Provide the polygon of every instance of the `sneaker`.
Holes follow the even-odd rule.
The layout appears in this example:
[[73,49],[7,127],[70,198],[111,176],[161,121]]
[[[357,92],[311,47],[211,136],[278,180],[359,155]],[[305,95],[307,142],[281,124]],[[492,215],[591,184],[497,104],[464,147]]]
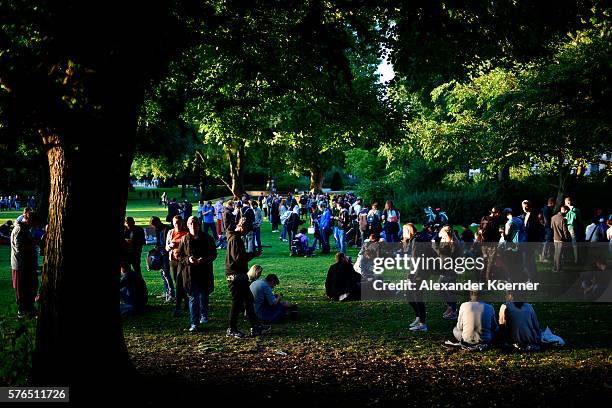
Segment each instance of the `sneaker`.
[[166,296],[165,303],[175,303],[175,298],[171,296],[167,297]]
[[228,328],[226,332],[226,337],[242,338],[245,337],[245,333],[241,331],[238,329],[234,329]]
[[250,331],[252,336],[257,336],[266,334],[270,332],[271,330],[271,326],[269,325],[258,325],[254,327]]
[[415,326],[420,323],[420,318],[418,317],[414,318],[416,319],[408,326],[411,328]]
[[198,328],[196,325],[192,324],[189,329],[189,332],[195,332],[199,329]]
[[207,317],[201,317],[200,320],[200,324],[202,324],[203,325],[208,324],[209,321]]
[[428,331],[427,325],[419,322],[414,326],[409,328],[410,331]]
[[26,317],[26,314],[25,313],[21,311],[17,311],[17,317],[18,319],[22,319]]

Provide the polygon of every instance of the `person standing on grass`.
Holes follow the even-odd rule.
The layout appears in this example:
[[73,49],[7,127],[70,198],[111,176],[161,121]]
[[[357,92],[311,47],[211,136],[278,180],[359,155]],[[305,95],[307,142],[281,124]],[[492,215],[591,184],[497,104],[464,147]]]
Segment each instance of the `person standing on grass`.
[[24,214],[22,221],[17,223],[12,230],[10,239],[11,249],[11,263],[13,287],[16,292],[17,314],[18,318],[24,318],[26,314],[37,315],[34,305],[34,301],[38,285],[38,281],[36,269],[36,255],[34,238],[31,231],[32,222],[35,215],[32,211]]
[[550,260],[553,240],[553,232],[551,226],[551,220],[554,213],[554,208],[556,204],[556,198],[550,197],[547,202],[547,205],[541,209],[541,218],[543,226],[543,238],[544,242],[540,259],[545,262],[549,262]]
[[385,238],[387,242],[397,242],[399,239],[398,235],[400,230],[400,215],[399,211],[395,207],[392,200],[388,200],[385,205],[385,208],[382,215],[382,221],[384,222],[384,226]]
[[255,215],[253,210],[250,206],[249,200],[245,199],[244,201],[239,201],[237,205],[239,209],[239,216],[241,221],[242,229],[242,235],[245,246],[245,250],[250,254],[254,254],[256,252],[255,248],[254,237],[254,229]]
[[124,237],[126,245],[126,260],[128,264],[137,274],[142,276],[141,265],[141,261],[142,249],[146,242],[145,237],[144,229],[135,225],[134,217],[126,217],[125,222]]
[[569,207],[562,205],[559,212],[551,218],[551,228],[553,232],[554,256],[553,273],[557,273],[561,271],[562,260],[564,249],[564,243],[570,242],[572,241],[572,237],[567,225],[567,221],[565,217],[569,210]]
[[251,335],[263,335],[271,330],[270,326],[260,325],[257,319],[254,308],[254,300],[253,295],[249,287],[249,279],[247,274],[249,269],[248,262],[253,258],[253,254],[247,254],[241,235],[243,234],[242,222],[245,222],[243,217],[241,221],[237,222],[233,213],[229,211],[229,205],[233,205],[230,200],[225,216],[227,243],[226,259],[225,263],[226,277],[232,299],[229,320],[229,327],[226,332],[226,337],[242,338],[246,335],[238,328],[238,318],[245,310],[248,319],[251,325]]
[[169,252],[166,249],[166,241],[170,228],[166,225],[162,223],[159,217],[153,216],[150,220],[150,224],[155,230],[155,238],[156,236],[155,248],[159,253],[162,260],[162,266],[160,272],[164,286],[164,293],[162,296],[166,302],[174,302],[174,295],[175,291],[170,266]]
[[329,238],[331,231],[331,213],[325,202],[320,202],[319,207],[321,214],[319,220],[319,237],[321,241],[322,249],[321,254],[330,254],[330,249]]
[[223,202],[224,204],[224,199],[222,196],[215,204],[214,208],[215,212],[215,216],[217,225],[217,235],[218,237],[222,235],[224,230],[223,227],[223,219],[224,207]]
[[281,224],[281,205],[282,201],[280,197],[279,198],[278,196],[273,199],[271,207],[271,212],[272,222],[271,220],[272,228],[272,232],[274,233],[278,233],[279,231],[279,224]]
[[286,221],[289,215],[287,205],[286,207],[287,201],[283,198],[280,203],[278,211],[279,215],[279,220],[283,227],[279,240],[285,242],[287,241],[286,237],[287,233]]
[[[169,254],[169,265],[172,276],[175,282],[177,282],[179,270],[178,269],[179,263],[178,252],[179,245],[182,238],[187,232],[184,227],[182,218],[178,215],[175,215],[172,220],[173,225],[173,229],[168,232],[166,237],[165,246],[166,250]],[[176,317],[180,316],[181,308],[181,303],[184,302],[186,297],[182,285],[175,284],[175,307],[174,316]]]
[[567,226],[572,238],[572,243],[574,258],[574,262],[577,263],[579,259],[577,242],[581,242],[584,241],[584,226],[582,220],[581,211],[573,205],[574,201],[570,195],[564,198],[564,203],[569,209],[565,217],[567,221]]
[[255,252],[260,256],[262,252],[261,233],[261,227],[263,223],[263,214],[258,202],[252,199],[251,204],[254,213],[254,217],[253,230],[254,238]]
[[216,242],[218,239],[217,231],[215,227],[215,209],[213,206],[211,201],[208,201],[202,208],[202,215],[201,220],[203,224],[202,228],[204,233],[207,234],[210,229],[213,238]]
[[351,219],[349,214],[348,205],[341,202],[338,202],[337,204],[339,212],[338,211],[337,228],[337,236],[339,247],[339,252],[346,254],[346,232],[350,229],[351,225]]
[[210,235],[201,232],[198,217],[190,216],[187,222],[188,233],[182,237],[178,249],[179,269],[177,285],[181,285],[188,296],[190,316],[190,332],[197,331],[200,325],[208,324],[209,298],[214,289],[213,262],[217,256],[217,252],[214,240]]

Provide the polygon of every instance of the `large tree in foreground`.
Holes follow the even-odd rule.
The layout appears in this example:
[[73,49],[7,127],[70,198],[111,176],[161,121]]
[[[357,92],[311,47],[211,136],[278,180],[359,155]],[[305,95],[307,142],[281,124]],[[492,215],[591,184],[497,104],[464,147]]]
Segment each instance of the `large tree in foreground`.
[[102,392],[103,386],[117,382],[106,372],[128,374],[129,361],[123,338],[118,306],[119,263],[130,166],[134,152],[138,109],[148,80],[163,71],[170,55],[189,39],[183,29],[191,21],[183,16],[195,17],[203,13],[198,9],[181,10],[172,2],[161,5],[145,1],[125,2],[109,0],[102,2],[61,1],[3,2],[0,54],[0,101],[3,137],[11,140],[26,132],[44,147],[50,171],[50,201],[46,256],[43,269],[41,308],[33,367],[35,384],[73,385],[76,397],[89,386]]

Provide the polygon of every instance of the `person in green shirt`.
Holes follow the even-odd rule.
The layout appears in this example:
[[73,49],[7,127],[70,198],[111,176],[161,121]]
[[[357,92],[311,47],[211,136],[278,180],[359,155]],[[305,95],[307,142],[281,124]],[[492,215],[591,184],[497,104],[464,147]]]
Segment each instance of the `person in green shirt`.
[[565,215],[569,232],[570,232],[572,239],[572,244],[575,262],[578,263],[578,246],[575,244],[579,241],[582,241],[583,229],[582,219],[580,210],[573,205],[573,200],[571,196],[567,196],[564,200],[565,205],[569,207],[569,211]]

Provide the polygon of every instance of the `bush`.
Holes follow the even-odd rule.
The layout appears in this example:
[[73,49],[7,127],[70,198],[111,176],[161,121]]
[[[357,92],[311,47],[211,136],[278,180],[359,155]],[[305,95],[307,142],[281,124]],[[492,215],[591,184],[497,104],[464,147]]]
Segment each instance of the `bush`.
[[307,176],[296,176],[293,174],[286,173],[282,173],[275,177],[275,187],[278,192],[293,192],[296,188],[299,191],[308,191],[310,182]]

